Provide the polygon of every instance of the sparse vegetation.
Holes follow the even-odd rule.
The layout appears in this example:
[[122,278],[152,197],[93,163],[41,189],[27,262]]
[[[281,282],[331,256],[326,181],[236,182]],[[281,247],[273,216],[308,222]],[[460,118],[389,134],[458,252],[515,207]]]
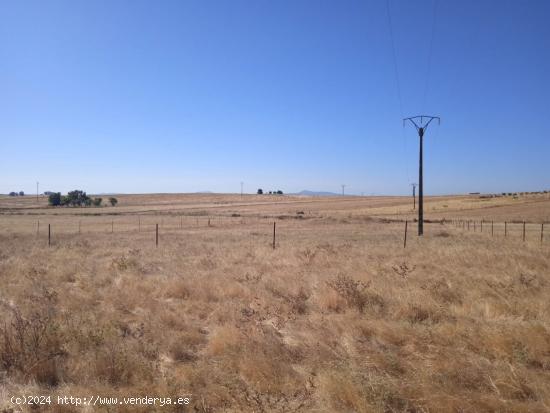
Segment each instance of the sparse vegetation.
[[[117,212],[123,215],[110,235],[110,210],[41,209],[54,229],[54,243],[49,249],[42,233],[37,237],[28,215],[4,213],[0,222],[0,373],[5,394],[34,391],[43,394],[167,395],[179,392],[192,393],[190,411],[325,411],[360,412],[475,411],[543,412],[550,403],[550,348],[548,245],[511,239],[492,239],[490,235],[463,231],[437,222],[426,224],[426,236],[421,240],[412,237],[404,251],[401,223],[382,219],[385,207],[395,218],[396,201],[362,198],[355,201],[295,199],[296,204],[268,200],[240,206],[240,197],[208,195],[168,198],[127,196]],[[521,200],[497,210],[507,214],[544,214],[550,200],[533,203]],[[280,237],[276,251],[270,246],[270,217],[285,214],[295,217],[305,205],[313,219],[277,220]],[[447,199],[438,216],[455,213],[462,199]],[[160,248],[154,248],[154,223],[163,220]],[[181,210],[182,205],[195,206],[180,225],[180,217],[165,212]],[[142,219],[139,233],[134,213],[145,208],[154,213]],[[76,220],[83,221],[83,234],[75,232]],[[12,408],[5,400],[0,400],[0,411]],[[208,228],[209,213],[220,214]],[[426,209],[441,201],[427,199]],[[500,205],[502,197],[486,201]],[[122,411],[151,411],[134,407]],[[472,217],[484,210],[469,210]]]

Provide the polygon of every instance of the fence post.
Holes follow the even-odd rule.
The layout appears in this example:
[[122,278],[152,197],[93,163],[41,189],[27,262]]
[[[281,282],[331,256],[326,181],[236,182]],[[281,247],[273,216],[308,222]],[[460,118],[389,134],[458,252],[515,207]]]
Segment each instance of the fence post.
[[156,247],[158,247],[158,230],[159,226],[157,222],[156,227]]
[[78,228],[78,232],[80,235],[81,231],[81,222],[79,219]]
[[112,229],[111,233],[115,232],[114,231],[114,220],[112,220]]
[[491,221],[491,236],[494,236],[494,223],[495,222]]
[[51,226],[52,225],[48,224],[48,246],[52,245],[51,244]]
[[276,222],[274,222],[273,225],[273,249],[275,249],[276,243]]
[[211,226],[210,223],[210,217],[208,220],[208,226],[210,227]]
[[37,221],[37,237],[39,234],[40,226],[40,222],[38,219]]
[[506,238],[507,234],[507,222],[505,221],[504,235]]
[[183,218],[184,217],[180,216],[180,229],[184,228],[183,227]]
[[404,243],[404,248],[406,248],[407,236],[408,220],[406,220],[405,226]]
[[468,220],[467,225],[467,229],[469,232],[470,228],[470,220]]
[[523,240],[525,243],[525,228],[526,224],[524,220],[523,222]]
[[142,217],[138,216],[138,232],[141,232],[141,218]]
[[541,244],[543,243],[544,227],[544,221],[541,225]]
[[476,221],[475,220],[473,221],[474,225],[474,232],[476,232]]
[[483,233],[483,220],[481,220],[480,225],[480,232]]

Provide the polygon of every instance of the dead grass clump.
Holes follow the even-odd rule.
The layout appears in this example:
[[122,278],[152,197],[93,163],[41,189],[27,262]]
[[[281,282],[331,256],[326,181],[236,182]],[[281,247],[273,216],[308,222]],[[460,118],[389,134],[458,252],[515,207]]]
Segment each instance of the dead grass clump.
[[439,309],[433,307],[426,304],[409,304],[403,308],[398,314],[400,318],[404,318],[412,324],[434,324],[438,323],[443,319],[443,315]]
[[168,298],[172,298],[181,300],[185,300],[189,298],[192,293],[192,289],[189,284],[191,284],[186,279],[180,278],[174,278],[165,284],[166,289],[165,290],[165,296]]
[[448,281],[444,280],[437,280],[432,284],[428,287],[430,291],[433,298],[439,303],[448,305],[451,304],[462,304],[463,300],[462,294],[458,290],[453,288]]
[[240,332],[237,328],[225,325],[220,327],[212,335],[208,344],[207,351],[210,354],[214,356],[218,356],[236,351],[240,348],[243,338]]
[[318,300],[321,308],[325,309],[331,312],[339,313],[344,311],[347,307],[347,301],[336,291],[332,289],[323,289],[319,294]]
[[178,340],[173,340],[170,344],[168,350],[169,354],[174,361],[181,362],[192,362],[198,359],[193,351],[189,347],[186,343]]
[[57,292],[42,286],[39,291],[31,294],[31,299],[25,312],[18,307],[7,303],[2,303],[7,311],[6,317],[0,331],[0,362],[3,369],[9,374],[32,380],[48,386],[56,386],[62,379],[65,358],[67,354],[65,347],[67,340],[57,315]]
[[148,348],[148,345],[141,340],[129,338],[123,339],[119,337],[108,336],[101,345],[95,349],[92,369],[96,378],[113,386],[132,385],[151,382],[157,371],[158,355],[154,347]]
[[385,301],[381,296],[374,292],[368,290],[370,286],[370,282],[366,283],[352,278],[346,275],[340,274],[335,278],[326,282],[327,286],[336,292],[339,296],[343,298],[349,308],[354,308],[360,312],[364,312],[367,308],[376,312],[381,312],[385,307]]
[[366,388],[355,382],[347,373],[334,372],[324,372],[319,378],[321,394],[327,399],[326,402],[334,411],[345,412],[360,412],[375,411],[374,406],[370,404],[364,392]]

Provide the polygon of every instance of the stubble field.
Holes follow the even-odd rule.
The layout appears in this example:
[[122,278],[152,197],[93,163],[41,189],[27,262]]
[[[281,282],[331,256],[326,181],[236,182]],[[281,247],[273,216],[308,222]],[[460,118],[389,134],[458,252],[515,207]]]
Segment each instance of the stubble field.
[[[550,406],[550,227],[541,240],[541,225],[550,215],[550,201],[546,194],[485,199],[473,196],[427,198],[425,236],[418,239],[410,197],[349,197],[327,198],[257,195],[158,195],[120,195],[118,207],[48,209],[45,199],[0,197],[0,411],[99,412],[271,412],[309,411],[320,412],[549,412]],[[152,406],[118,405],[74,406],[69,405],[13,406],[10,397],[22,394],[117,397],[189,397],[190,405]],[[405,220],[409,220],[407,246],[403,248]],[[470,230],[455,220],[471,221]],[[273,222],[276,226],[275,249],[273,245]],[[155,242],[157,223],[159,228],[158,247]],[[48,247],[48,224],[52,243]]]

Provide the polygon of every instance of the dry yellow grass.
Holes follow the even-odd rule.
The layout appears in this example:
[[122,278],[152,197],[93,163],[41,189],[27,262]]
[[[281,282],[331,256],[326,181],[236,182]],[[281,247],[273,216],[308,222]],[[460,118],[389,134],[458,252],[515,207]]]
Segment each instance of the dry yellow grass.
[[[427,219],[462,217],[530,221],[533,228],[524,244],[516,232],[506,239],[435,223],[427,225],[424,239],[416,238],[412,225],[407,248],[403,249],[403,219],[413,218],[408,199],[398,197],[321,199],[288,197],[218,195],[121,196],[117,208],[48,209],[29,198],[0,200],[0,410],[10,411],[9,394],[152,396],[191,394],[191,405],[184,408],[122,406],[87,409],[107,412],[166,411],[233,412],[305,411],[326,412],[481,412],[486,411],[541,412],[550,410],[550,238],[541,245],[536,226],[548,213],[550,202],[543,197],[503,198],[481,201],[474,197],[429,198]],[[51,406],[42,406],[39,411],[83,411],[82,407]],[[272,221],[277,221],[277,249],[271,247]],[[160,246],[154,247],[154,224],[160,223]],[[52,224],[52,246],[47,248],[46,224]],[[37,219],[42,223],[37,235]]]

